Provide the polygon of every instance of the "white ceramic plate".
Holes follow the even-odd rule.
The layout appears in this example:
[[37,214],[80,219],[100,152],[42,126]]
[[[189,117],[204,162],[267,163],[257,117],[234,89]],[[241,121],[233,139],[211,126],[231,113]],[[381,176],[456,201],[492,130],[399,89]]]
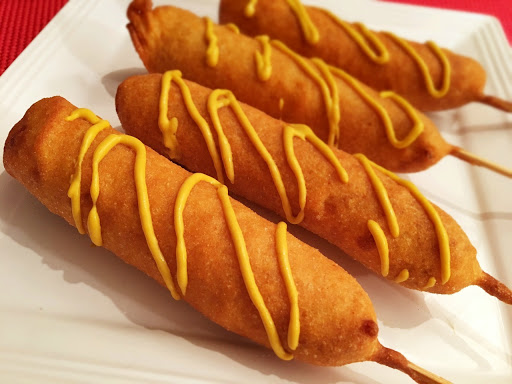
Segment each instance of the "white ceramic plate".
[[[48,211],[0,167],[0,383],[213,383],[217,382],[284,383],[412,383],[405,375],[373,363],[361,363],[339,368],[319,368],[296,362],[281,362],[270,352],[216,326],[181,302],[174,302],[168,292],[106,251],[91,247],[89,240]],[[401,351],[412,361],[457,383],[511,383],[512,310],[477,288],[469,288],[450,297],[413,292],[388,283],[340,255],[332,246],[297,229],[294,233],[337,260],[359,280],[371,297],[379,317],[380,339],[386,345]],[[19,120],[31,104],[41,98],[58,94],[67,98],[76,105],[90,108],[118,127],[113,98],[118,83],[128,75],[143,72],[142,65],[133,49],[125,27],[128,0],[71,0],[47,27],[0,78],[0,142],[4,141],[10,128]],[[512,181],[453,159],[446,159],[428,171],[409,177],[421,187],[427,196],[454,216],[466,231],[477,249],[480,263],[488,271],[512,287],[511,251],[512,247]],[[445,46],[477,58],[489,73],[488,92],[512,100],[511,53],[499,24],[490,17],[377,2],[324,0],[320,2],[345,18],[364,21],[371,27],[390,30],[418,40],[433,39]],[[446,139],[511,167],[512,123],[510,116],[483,106],[473,105],[456,110],[432,115]],[[217,2],[212,0],[168,1],[216,19]]]

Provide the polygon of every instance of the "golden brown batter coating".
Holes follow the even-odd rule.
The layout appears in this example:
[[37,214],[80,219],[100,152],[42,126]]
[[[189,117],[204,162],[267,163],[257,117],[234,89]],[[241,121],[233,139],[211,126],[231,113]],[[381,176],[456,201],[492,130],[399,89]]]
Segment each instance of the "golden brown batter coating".
[[[169,6],[151,9],[151,1],[134,1],[127,12],[130,22],[128,26],[133,42],[146,68],[151,72],[163,72],[170,69],[180,69],[184,77],[211,88],[224,88],[232,90],[240,99],[276,118],[289,122],[308,124],[322,140],[328,140],[329,124],[323,95],[319,86],[295,61],[275,47],[272,48],[272,76],[266,81],[260,81],[257,75],[254,53],[261,50],[261,44],[256,40],[235,33],[227,27],[214,26],[213,30],[218,39],[219,57],[216,67],[208,66],[206,60],[207,41],[205,37],[206,22],[188,11]],[[391,170],[405,172],[422,170],[434,164],[451,151],[452,147],[444,141],[431,121],[420,113],[420,119],[424,125],[424,131],[409,147],[398,149],[391,145],[386,136],[382,120],[372,107],[350,86],[336,76],[334,80],[339,93],[340,127],[339,147],[349,153],[363,153],[373,160]],[[361,88],[382,105],[389,114],[397,137],[401,140],[411,131],[413,124],[409,115],[393,100],[380,97],[378,93],[361,84]]]
[[[389,61],[382,64],[375,63],[370,58],[344,28],[339,25],[324,9],[307,6],[306,11],[319,34],[319,39],[315,44],[306,41],[297,17],[289,5],[289,0],[258,0],[253,15],[248,18],[244,13],[249,0],[222,0],[220,6],[220,23],[235,23],[242,32],[250,36],[266,34],[285,43],[297,52],[307,57],[320,57],[330,64],[343,69],[366,84],[378,90],[393,90],[404,96],[420,110],[428,111],[454,108],[473,101],[485,101],[484,90],[486,75],[481,65],[471,58],[456,54],[446,49],[442,49],[451,66],[450,89],[446,95],[438,98],[431,95],[427,90],[423,76],[417,64],[410,54],[392,38],[384,33],[374,33],[389,52]],[[414,42],[408,42],[424,61],[428,68],[434,84],[440,89],[443,79],[443,68],[440,60],[427,45]],[[356,24],[350,24],[358,32],[362,31]],[[369,44],[374,50],[376,45]],[[512,111],[512,104],[507,108]]]
[[[384,231],[389,245],[389,273],[387,278],[393,280],[406,268],[409,272],[409,279],[401,283],[406,287],[430,292],[451,294],[469,285],[479,285],[502,300],[512,303],[512,293],[496,292],[484,286],[484,281],[498,283],[482,271],[476,259],[476,251],[461,228],[448,214],[436,207],[448,235],[451,254],[451,278],[442,285],[439,241],[433,224],[426,212],[409,190],[379,171],[376,172],[383,183],[395,211],[400,230],[399,237],[393,238],[382,207],[366,172],[357,158],[340,150],[333,149],[335,155],[348,173],[348,183],[342,183],[334,168],[318,150],[308,142],[295,138],[294,149],[304,174],[307,196],[304,219],[301,225],[334,244],[376,273],[381,274],[381,262],[375,241],[367,226],[368,220],[377,221]],[[219,115],[223,130],[231,146],[235,176],[233,184],[227,182],[230,190],[285,217],[281,201],[267,166],[250,141],[237,118],[229,107],[219,109]],[[158,121],[162,74],[151,74],[128,78],[119,86],[116,98],[116,107],[121,123],[127,132],[163,154],[169,153],[163,143]],[[215,177],[216,171],[201,132],[187,110],[180,90],[174,82],[169,93],[169,119],[176,117],[178,121],[177,140],[181,155],[177,161],[191,171],[202,172]],[[282,136],[286,124],[240,102],[243,110],[263,143],[274,159],[280,171],[294,213],[299,212],[297,181],[286,159]],[[214,131],[207,105],[211,90],[186,80],[197,109]],[[424,288],[432,276],[437,282],[432,288]]]
[[[338,365],[370,359],[380,348],[378,341],[375,315],[369,298],[356,281],[341,268],[314,249],[288,234],[288,243],[290,264],[299,294],[301,321],[300,343],[295,353],[296,358],[318,365]],[[184,212],[185,236],[188,252],[189,285],[184,299],[206,316],[229,330],[268,346],[267,336],[257,313],[249,298],[241,276],[238,263],[215,188],[207,183],[200,183],[193,189]],[[92,125],[83,120],[65,121],[75,107],[60,96],[36,102],[10,133],[5,145],[4,159],[5,169],[22,183],[47,207],[73,225],[70,200],[67,194],[83,134]],[[148,250],[139,219],[133,174],[134,150],[119,144],[100,163],[100,193],[98,208],[101,219],[104,246],[128,263],[134,266],[162,284],[162,279]],[[275,254],[275,226],[236,201],[232,201],[239,222],[244,234],[257,284],[274,319],[284,346],[288,326],[289,304]],[[189,173],[148,148],[146,178],[155,232],[173,276],[176,270],[175,250],[176,238],[172,216],[177,191]],[[117,131],[109,128],[97,136],[82,165],[82,212],[84,226],[91,206],[89,191],[91,176],[91,158],[95,148],[104,137]]]
[[[298,359],[318,365],[341,365],[358,361],[371,360],[403,371],[420,384],[449,383],[407,361],[401,354],[380,345],[377,339],[378,327],[370,300],[358,283],[341,268],[315,250],[287,234],[290,266],[299,295],[301,330],[299,344],[294,354]],[[207,183],[198,183],[191,194],[184,213],[188,260],[189,286],[183,298],[203,314],[224,327],[268,347],[267,337],[258,314],[249,298],[240,274],[240,269],[215,188]],[[35,103],[10,132],[4,147],[4,168],[52,211],[74,225],[70,200],[67,193],[83,139],[92,126],[86,119],[65,120],[76,108],[60,96]],[[99,164],[100,192],[97,208],[101,218],[104,246],[128,263],[164,285],[142,232],[138,209],[140,205],[134,183],[134,164],[139,153],[129,146],[122,144],[113,148]],[[283,282],[276,262],[274,234],[276,227],[233,199],[232,205],[246,241],[255,278],[274,321],[283,346],[290,310]],[[190,174],[147,148],[145,181],[148,189],[152,222],[166,262],[175,277],[175,237],[172,218],[174,203],[178,190]],[[92,207],[89,190],[93,157],[108,135],[121,138],[120,133],[107,126],[93,141],[82,162],[81,189],[82,214]]]
[[[449,382],[413,364],[398,352],[384,347],[377,340],[378,327],[370,300],[358,283],[341,268],[310,247],[287,234],[290,264],[299,293],[301,325],[300,341],[294,356],[304,361],[320,365],[341,365],[353,362],[369,360],[403,371],[420,384],[445,384]],[[206,183],[198,183],[191,194],[184,214],[186,239],[189,252],[189,268],[190,284],[184,299],[209,318],[228,329],[268,347],[268,342],[259,317],[247,295],[219,201],[214,187]],[[76,108],[60,96],[35,103],[9,133],[4,149],[4,168],[52,211],[74,225],[70,202],[67,193],[82,139],[93,125],[84,119],[69,121],[65,120]],[[101,193],[98,202],[104,245],[122,259],[165,286],[152,258],[141,230],[134,174],[135,151],[130,146],[118,145],[105,156],[99,165]],[[275,226],[236,201],[231,201],[246,240],[254,275],[277,327],[282,343],[285,338],[289,309],[275,258]],[[176,269],[174,250],[176,244],[171,217],[177,191],[190,174],[147,148],[145,181],[149,192],[150,209],[155,232],[172,274]],[[94,153],[108,134],[120,138],[120,133],[109,127],[100,132],[85,155],[82,165],[81,190],[82,214],[92,207],[88,192]]]

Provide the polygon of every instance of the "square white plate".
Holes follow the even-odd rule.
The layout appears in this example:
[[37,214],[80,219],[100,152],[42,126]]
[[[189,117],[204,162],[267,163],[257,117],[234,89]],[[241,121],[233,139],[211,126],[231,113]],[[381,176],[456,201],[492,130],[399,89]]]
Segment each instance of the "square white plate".
[[[200,383],[225,382],[326,384],[335,383],[412,383],[405,375],[373,363],[361,363],[339,368],[319,368],[296,362],[281,362],[270,352],[224,330],[202,317],[182,302],[174,302],[168,292],[105,250],[90,247],[89,240],[48,211],[0,168],[0,383]],[[401,351],[412,361],[456,383],[510,383],[512,379],[512,310],[477,288],[468,288],[450,297],[413,292],[388,283],[347,259],[326,243],[298,229],[294,233],[336,260],[357,278],[372,298],[379,318],[380,338],[384,345]],[[0,142],[4,142],[10,128],[20,119],[31,104],[41,98],[59,94],[78,106],[89,108],[110,121],[114,127],[119,126],[113,99],[117,85],[128,75],[145,72],[125,29],[128,0],[71,0],[15,62],[0,78]],[[449,158],[427,171],[410,176],[430,199],[453,215],[468,234],[476,248],[483,268],[512,287],[511,250],[512,246],[512,180]],[[502,30],[495,19],[480,15],[366,1],[347,1],[323,0],[316,3],[327,7],[346,19],[363,21],[373,28],[390,30],[416,40],[434,39],[444,46],[478,59],[489,74],[486,92],[512,100],[511,53]],[[447,140],[512,168],[512,121],[510,116],[484,106],[471,105],[460,109],[431,115]],[[168,2],[217,19],[217,0],[169,0]]]

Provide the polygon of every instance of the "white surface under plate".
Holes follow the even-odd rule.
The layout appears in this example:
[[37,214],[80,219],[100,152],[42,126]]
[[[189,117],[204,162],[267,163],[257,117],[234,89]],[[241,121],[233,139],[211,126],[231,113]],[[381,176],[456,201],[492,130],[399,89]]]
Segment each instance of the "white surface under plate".
[[[331,383],[412,383],[405,375],[373,363],[361,363],[339,368],[320,368],[297,362],[281,362],[272,353],[218,327],[181,302],[174,302],[168,292],[106,251],[91,247],[89,240],[48,211],[5,172],[2,165],[0,178],[0,383],[206,383],[225,382],[326,384]],[[401,351],[412,361],[457,383],[511,383],[512,312],[510,308],[485,294],[481,289],[470,287],[450,297],[413,292],[387,282],[349,260],[323,241],[296,229],[295,234],[319,248],[356,276],[371,297],[379,318],[380,338],[384,345]],[[76,105],[89,108],[118,126],[113,97],[118,83],[128,75],[143,72],[143,67],[132,46],[125,27],[127,0],[71,0],[0,79],[0,142],[4,142],[9,129],[19,120],[31,104],[41,98],[60,94]],[[512,243],[512,181],[449,158],[425,172],[411,176],[429,198],[452,214],[465,230],[478,251],[478,257],[484,269],[512,287],[512,269],[509,262]],[[364,21],[373,28],[391,30],[413,39],[433,39],[445,46],[478,59],[489,73],[488,93],[512,100],[511,54],[503,33],[495,19],[484,16],[375,2],[326,0],[319,2],[347,19]],[[460,109],[432,115],[447,140],[511,167],[512,127],[510,116],[484,106],[472,105]],[[217,2],[213,0],[168,1],[215,19]]]

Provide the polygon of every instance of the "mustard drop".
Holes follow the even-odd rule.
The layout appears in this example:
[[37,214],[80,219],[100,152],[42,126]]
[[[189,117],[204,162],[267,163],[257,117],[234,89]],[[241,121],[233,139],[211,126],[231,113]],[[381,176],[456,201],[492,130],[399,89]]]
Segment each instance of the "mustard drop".
[[430,277],[427,283],[423,288],[424,289],[428,289],[432,287],[436,284],[436,278],[434,277]]
[[255,9],[258,0],[249,0],[249,1],[244,9],[244,15],[249,18],[253,17],[255,13]]
[[401,283],[409,279],[409,272],[407,269],[403,269],[399,274],[394,280],[397,283]]
[[214,27],[213,23],[211,19],[207,17],[204,18],[206,24],[205,33],[205,38],[208,44],[206,55],[206,62],[209,67],[214,67],[218,64],[219,56],[218,39],[214,31]]
[[373,220],[369,220],[367,223],[368,228],[374,239],[377,246],[378,252],[380,257],[381,265],[381,272],[382,276],[386,277],[389,273],[389,249],[386,237],[381,227],[378,223]]
[[258,78],[262,81],[266,81],[270,78],[272,73],[271,50],[270,41],[268,36],[262,35],[254,38],[261,43],[262,48],[262,52],[255,51],[255,59],[257,71]]
[[229,29],[236,34],[240,34],[240,30],[236,24],[232,23],[229,23],[224,26]]

